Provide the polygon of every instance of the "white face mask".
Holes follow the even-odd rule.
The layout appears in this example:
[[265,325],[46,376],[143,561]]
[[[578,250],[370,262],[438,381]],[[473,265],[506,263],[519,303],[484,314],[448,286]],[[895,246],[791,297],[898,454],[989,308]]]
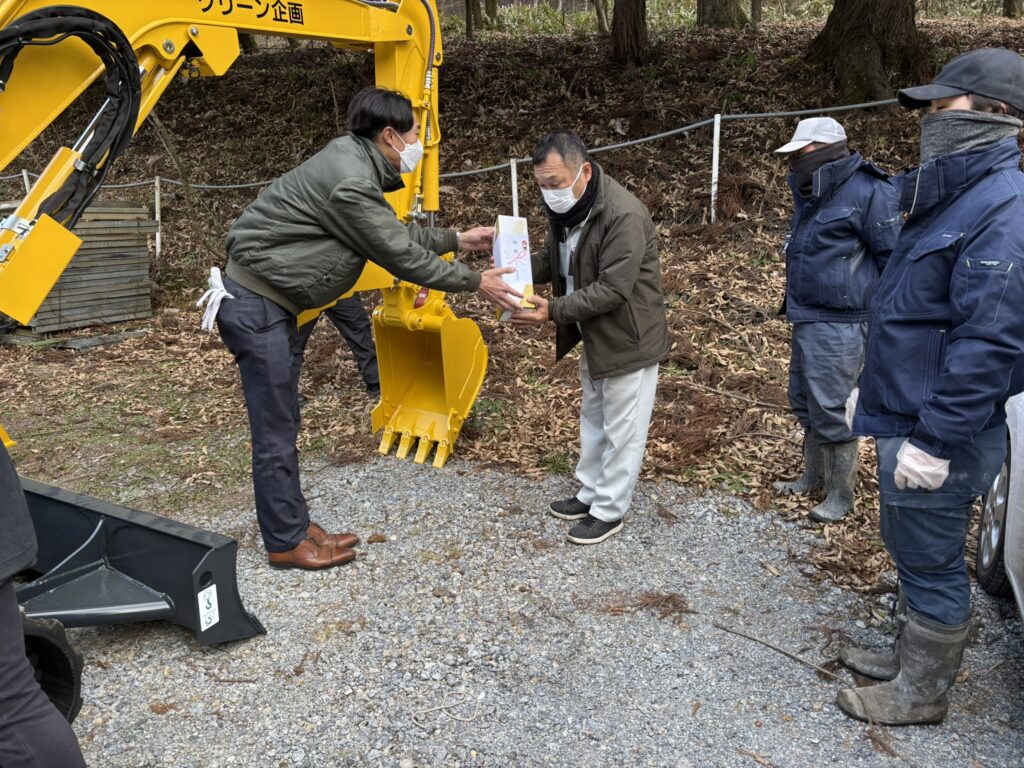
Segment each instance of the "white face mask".
[[583,167],[582,164],[574,180],[568,187],[559,189],[541,189],[542,196],[545,203],[554,213],[564,213],[568,211],[578,202],[579,198],[573,194],[573,189],[582,174]]
[[424,153],[424,148],[420,140],[408,145],[396,131],[396,135],[403,144],[404,149],[398,150],[400,157],[400,173],[412,173],[418,165]]

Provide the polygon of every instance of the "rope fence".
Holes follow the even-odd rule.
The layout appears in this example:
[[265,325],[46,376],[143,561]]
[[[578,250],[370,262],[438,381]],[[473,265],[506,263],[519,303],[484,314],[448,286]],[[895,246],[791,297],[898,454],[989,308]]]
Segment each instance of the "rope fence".
[[[877,108],[897,104],[896,98],[862,103],[814,109],[760,113],[716,114],[710,118],[653,135],[590,149],[590,154],[599,154],[675,137],[710,126],[713,130],[710,208],[710,219],[712,224],[716,222],[721,123],[761,119],[775,119],[810,116]],[[158,225],[155,244],[157,259],[160,255],[161,237],[161,186],[168,185],[210,191],[243,190],[268,186],[273,180],[231,184],[187,184],[183,181],[158,176],[149,180],[104,185],[103,189],[133,189],[154,186],[155,219]],[[513,198],[513,214],[518,216],[518,167],[532,164],[532,158],[510,158],[508,161],[490,166],[440,174],[439,179],[445,180],[476,176],[499,171],[509,171]],[[31,186],[31,180],[40,176],[25,170],[18,174],[0,176],[0,181],[22,180],[27,193]]]

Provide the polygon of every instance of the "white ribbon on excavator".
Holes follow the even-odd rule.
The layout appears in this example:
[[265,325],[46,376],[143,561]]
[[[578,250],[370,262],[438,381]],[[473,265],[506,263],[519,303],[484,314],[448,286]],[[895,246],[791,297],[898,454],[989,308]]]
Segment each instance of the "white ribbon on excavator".
[[201,325],[202,330],[213,332],[216,317],[221,303],[224,298],[233,299],[234,297],[225,289],[219,267],[212,267],[208,283],[208,289],[198,301],[196,306],[201,307],[206,301],[206,307],[203,314]]

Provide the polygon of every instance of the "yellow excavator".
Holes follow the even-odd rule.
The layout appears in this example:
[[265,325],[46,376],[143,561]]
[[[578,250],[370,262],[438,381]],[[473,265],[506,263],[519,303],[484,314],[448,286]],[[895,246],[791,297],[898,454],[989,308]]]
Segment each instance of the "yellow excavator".
[[[59,150],[13,214],[0,223],[0,312],[24,324],[31,319],[81,244],[71,228],[99,189],[112,164],[178,74],[187,78],[223,75],[240,55],[239,33],[328,41],[338,48],[373,52],[377,85],[402,92],[411,99],[423,126],[424,161],[405,177],[405,188],[387,197],[400,218],[419,217],[431,221],[438,208],[439,131],[437,103],[437,72],[444,58],[434,0],[160,0],[98,0],[87,7],[47,5],[33,0],[8,0],[0,6],[0,171],[94,82],[103,78],[105,99],[75,145]],[[488,353],[474,321],[456,318],[440,292],[429,291],[424,302],[419,287],[400,282],[370,262],[352,291],[383,291],[383,300],[373,317],[381,380],[381,399],[372,414],[372,431],[383,431],[379,452],[387,454],[397,441],[397,457],[404,458],[415,448],[415,462],[424,463],[433,449],[436,468],[445,464],[482,384]],[[313,319],[317,310],[299,317],[300,325]]]
[[[373,52],[376,84],[408,95],[419,115],[425,152],[423,161],[388,200],[400,217],[423,217],[429,224],[438,208],[438,146],[437,72],[444,59],[435,0],[96,0],[86,6],[48,5],[37,0],[0,0],[0,170],[6,167],[93,83],[102,83],[101,104],[73,146],[60,148],[12,215],[0,221],[0,313],[27,325],[82,243],[72,229],[101,187],[112,165],[175,77],[186,79],[223,75],[238,58],[240,33],[328,41],[337,48]],[[235,578],[236,541],[218,534],[21,478],[40,544],[33,580],[21,580],[16,590],[28,624],[43,622],[36,644],[40,677],[56,677],[65,697],[61,710],[73,717],[79,703],[75,660],[51,628],[165,619],[192,629],[201,645],[241,640],[265,630],[242,606]],[[488,353],[474,321],[456,318],[439,291],[422,292],[369,263],[353,291],[380,290],[384,297],[373,318],[381,380],[381,400],[372,413],[373,431],[384,430],[379,450],[385,454],[398,442],[397,456],[405,458],[416,444],[415,461],[424,463],[433,449],[435,467],[446,462],[481,386]],[[14,444],[0,427],[3,445]],[[300,324],[313,318],[315,312],[299,317]]]

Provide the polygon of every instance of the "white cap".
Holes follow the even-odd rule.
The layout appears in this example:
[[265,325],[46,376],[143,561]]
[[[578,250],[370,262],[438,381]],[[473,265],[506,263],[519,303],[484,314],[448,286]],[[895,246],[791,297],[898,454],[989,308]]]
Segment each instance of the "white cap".
[[784,155],[792,153],[812,143],[832,144],[847,139],[845,131],[837,121],[829,117],[817,117],[800,120],[790,142],[775,150],[775,154]]

